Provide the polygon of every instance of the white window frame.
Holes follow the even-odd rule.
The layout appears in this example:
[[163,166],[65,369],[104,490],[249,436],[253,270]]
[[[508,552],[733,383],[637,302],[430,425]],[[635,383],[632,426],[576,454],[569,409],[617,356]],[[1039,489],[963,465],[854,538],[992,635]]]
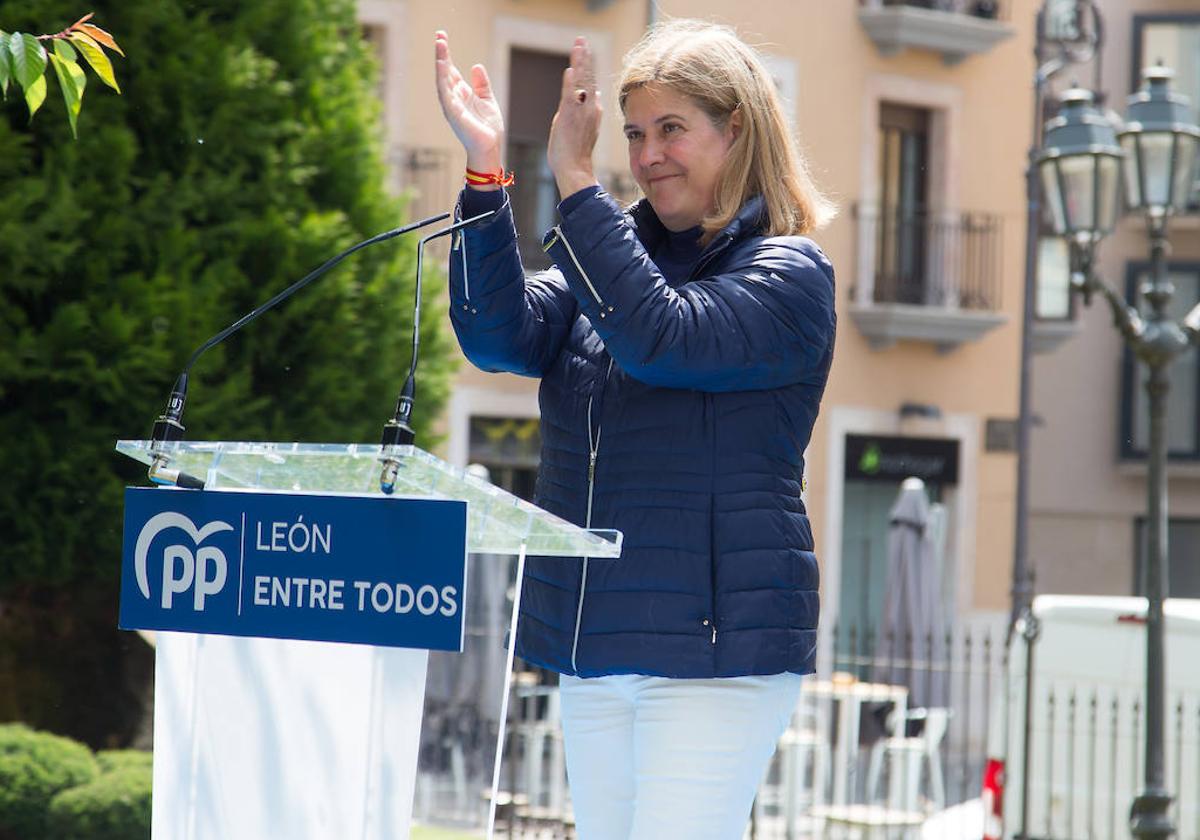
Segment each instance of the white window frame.
[[405,86],[398,82],[404,77],[403,69],[407,58],[403,37],[406,28],[407,4],[393,0],[357,0],[357,17],[358,23],[380,29],[383,34],[383,59],[381,63],[381,81],[384,124],[387,130],[388,147],[396,146],[407,134]]
[[[862,131],[859,207],[870,211],[879,209],[880,108],[886,102],[930,110],[929,155],[931,166],[928,187],[929,204],[932,212],[944,214],[946,223],[954,223],[959,195],[964,91],[958,86],[893,74],[871,74],[866,79],[863,92]],[[876,237],[871,225],[858,225],[855,303],[861,306],[873,306],[874,294]]]

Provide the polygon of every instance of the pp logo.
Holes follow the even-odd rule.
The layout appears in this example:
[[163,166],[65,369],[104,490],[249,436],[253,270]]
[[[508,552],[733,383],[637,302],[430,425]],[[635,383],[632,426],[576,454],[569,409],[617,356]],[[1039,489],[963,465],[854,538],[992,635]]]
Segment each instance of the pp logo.
[[145,598],[150,599],[151,594],[147,570],[148,553],[155,536],[169,528],[179,528],[191,537],[196,550],[180,544],[169,545],[163,550],[161,607],[170,610],[175,595],[185,593],[189,588],[193,589],[193,609],[203,611],[206,597],[221,592],[227,578],[227,560],[225,554],[214,546],[201,546],[203,542],[216,533],[235,530],[230,524],[222,521],[213,521],[198,529],[190,519],[176,512],[163,512],[152,517],[144,526],[137,539],[135,550],[135,570],[138,587]]

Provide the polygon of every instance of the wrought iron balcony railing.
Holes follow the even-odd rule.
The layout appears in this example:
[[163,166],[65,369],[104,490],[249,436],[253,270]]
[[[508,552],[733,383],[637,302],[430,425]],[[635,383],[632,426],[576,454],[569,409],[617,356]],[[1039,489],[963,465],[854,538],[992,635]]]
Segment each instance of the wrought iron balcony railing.
[[872,301],[881,304],[903,304],[971,310],[996,311],[1001,305],[1000,273],[1002,240],[1000,217],[989,214],[884,208],[880,210],[856,207],[855,213],[863,256],[870,260],[873,288]]
[[458,187],[456,179],[450,172],[451,153],[446,149],[405,145],[393,146],[389,157],[394,187],[401,193],[407,195],[410,218],[421,218],[447,211],[453,206]]
[[967,15],[987,20],[1008,20],[1011,12],[1011,0],[860,0],[861,6],[883,6],[887,7],[904,6]]

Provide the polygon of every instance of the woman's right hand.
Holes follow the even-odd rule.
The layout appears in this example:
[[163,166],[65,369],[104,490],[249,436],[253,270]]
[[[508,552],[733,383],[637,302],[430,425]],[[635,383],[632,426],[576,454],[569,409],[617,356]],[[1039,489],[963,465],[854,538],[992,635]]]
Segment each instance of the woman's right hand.
[[486,69],[478,63],[471,68],[471,82],[467,82],[451,60],[447,33],[439,30],[435,36],[435,56],[437,91],[444,116],[457,137],[467,151],[467,167],[480,172],[501,173],[503,164],[504,130],[503,116],[493,93]]

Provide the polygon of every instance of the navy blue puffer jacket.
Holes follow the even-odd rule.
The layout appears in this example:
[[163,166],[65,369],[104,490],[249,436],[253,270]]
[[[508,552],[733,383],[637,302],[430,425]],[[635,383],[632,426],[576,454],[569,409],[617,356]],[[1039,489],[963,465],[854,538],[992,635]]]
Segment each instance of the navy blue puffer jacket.
[[813,671],[819,606],[818,571],[810,525],[801,498],[804,457],[829,371],[835,332],[833,268],[817,246],[803,237],[764,237],[761,232],[762,201],[755,197],[704,250],[689,279],[672,289],[649,257],[666,232],[646,201],[627,214],[603,192],[571,207],[545,241],[557,267],[529,278],[523,275],[509,206],[456,241],[451,254],[451,318],[464,353],[480,369],[540,377],[542,449],[536,503],[578,525],[622,530],[625,546],[620,560],[529,559],[524,582],[516,650],[525,660],[582,677],[626,673],[695,678]]

